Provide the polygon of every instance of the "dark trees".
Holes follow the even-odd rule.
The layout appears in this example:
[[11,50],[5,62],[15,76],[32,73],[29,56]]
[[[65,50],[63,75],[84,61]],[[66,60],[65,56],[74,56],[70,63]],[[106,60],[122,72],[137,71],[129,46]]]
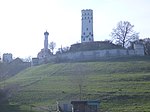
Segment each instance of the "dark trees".
[[9,104],[8,95],[9,97],[8,93],[9,95],[9,89],[0,89],[0,112],[20,112],[20,110],[19,105],[15,105]]
[[111,33],[112,41],[119,45],[123,45],[121,46],[124,47],[124,48],[128,46],[130,42],[138,40],[139,36],[139,33],[135,32],[133,29],[134,25],[131,25],[130,22],[126,21],[120,21],[117,25],[117,27],[113,29],[113,31]]
[[143,43],[144,47],[144,50],[146,55],[150,55],[150,38],[143,38],[145,39],[141,39],[139,40]]

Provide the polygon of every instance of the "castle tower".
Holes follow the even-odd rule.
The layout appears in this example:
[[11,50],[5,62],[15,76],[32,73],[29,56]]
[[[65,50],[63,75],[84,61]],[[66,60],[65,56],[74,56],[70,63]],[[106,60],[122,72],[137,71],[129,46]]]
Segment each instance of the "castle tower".
[[82,27],[81,31],[82,29],[81,34],[81,43],[86,42],[93,42],[94,41],[93,32],[93,10],[89,9],[84,10],[80,11],[82,12]]
[[47,52],[48,50],[48,37],[49,33],[47,31],[43,34],[45,35],[44,44],[44,51]]

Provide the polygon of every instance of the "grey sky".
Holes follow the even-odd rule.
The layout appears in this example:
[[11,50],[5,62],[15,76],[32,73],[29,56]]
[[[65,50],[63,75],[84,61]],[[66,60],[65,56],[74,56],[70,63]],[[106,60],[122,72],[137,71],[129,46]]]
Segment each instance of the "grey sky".
[[114,27],[116,26],[117,22],[121,21],[128,21],[135,26],[134,30],[140,33],[140,38],[145,38],[149,37],[150,21],[150,0],[0,0],[0,51],[1,55],[4,53],[12,53],[15,57],[19,57],[36,56],[39,51],[43,48],[44,34],[46,30],[49,32],[49,42],[52,41],[56,42],[58,49],[61,45],[64,46],[68,46],[76,42],[80,42],[81,32],[81,9],[93,9],[94,23],[94,39],[97,41],[101,40],[110,39],[109,35]]

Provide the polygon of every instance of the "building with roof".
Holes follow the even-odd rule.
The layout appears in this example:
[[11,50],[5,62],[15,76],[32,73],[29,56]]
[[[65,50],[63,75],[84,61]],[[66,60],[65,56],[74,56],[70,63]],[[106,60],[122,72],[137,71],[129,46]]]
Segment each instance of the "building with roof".
[[71,103],[73,106],[73,111],[71,112],[99,112],[100,106],[100,101],[94,100],[88,100],[84,101],[71,101]]
[[42,49],[41,50],[38,54],[37,57],[39,59],[43,59],[47,58],[51,55],[53,54],[51,52],[49,48],[48,50],[48,37],[49,33],[47,31],[45,32],[44,33],[44,48]]
[[3,62],[6,63],[11,63],[9,62],[13,61],[12,54],[10,53],[4,53],[3,56]]

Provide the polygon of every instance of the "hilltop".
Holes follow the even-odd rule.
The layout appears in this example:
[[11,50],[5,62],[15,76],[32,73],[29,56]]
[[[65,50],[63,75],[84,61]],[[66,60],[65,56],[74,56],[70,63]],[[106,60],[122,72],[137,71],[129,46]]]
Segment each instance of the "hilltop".
[[[45,64],[38,66],[30,67],[5,81],[5,84],[12,89],[11,92],[11,96],[8,100],[13,104],[20,105],[21,109],[27,111],[29,109],[28,105],[34,105],[36,109],[36,107],[42,106],[47,107],[56,103],[56,101],[66,101],[75,100],[79,99],[80,95],[80,91],[79,84],[81,85],[81,98],[84,100],[91,99],[101,100],[101,105],[100,107],[102,112],[121,112],[126,111],[131,112],[137,112],[137,111],[141,112],[145,111],[146,112],[150,111],[149,104],[150,106],[150,57],[133,57],[131,58],[122,58],[107,60],[96,62],[86,62],[64,63],[53,63]],[[3,86],[4,82],[1,82],[1,86]]]

